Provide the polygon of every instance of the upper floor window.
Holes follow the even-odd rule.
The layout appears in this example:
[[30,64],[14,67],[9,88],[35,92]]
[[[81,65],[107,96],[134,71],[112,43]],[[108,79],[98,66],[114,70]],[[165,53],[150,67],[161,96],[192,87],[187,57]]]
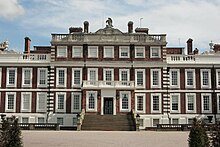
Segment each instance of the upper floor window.
[[128,77],[130,77],[129,73],[129,69],[119,69],[119,79],[122,83],[120,84],[124,85],[128,85],[128,82],[130,78]]
[[131,99],[130,96],[130,92],[126,91],[121,91],[120,94],[120,110],[123,111],[129,111],[130,109],[130,105],[131,101],[130,103]]
[[86,100],[87,111],[94,111],[92,112],[97,111],[97,91],[87,91],[86,94],[87,95]]
[[88,68],[88,79],[89,85],[96,85],[96,83],[98,80],[98,68]]
[[129,46],[120,46],[119,49],[120,53],[119,51],[119,58],[129,58],[130,57],[130,53]]
[[179,88],[180,87],[179,80],[180,82],[180,78],[179,69],[170,69],[170,86],[173,88]]
[[72,57],[75,58],[82,58],[83,56],[83,50],[82,46],[72,46]]
[[21,94],[21,111],[24,112],[30,112],[31,110],[31,102],[32,96],[31,98],[31,93],[29,93],[25,92]]
[[104,75],[103,76],[104,82],[105,80],[105,85],[112,85],[114,80],[114,69],[104,69],[103,72]]
[[179,113],[180,111],[180,94],[171,94],[171,104],[170,102],[171,106],[170,105],[171,108],[171,113]]
[[151,87],[154,88],[160,88],[161,86],[161,70],[159,69],[151,69]]
[[186,69],[185,72],[185,82],[186,88],[195,88],[195,69]]
[[192,94],[188,93],[186,95],[186,112],[189,113],[195,113],[196,111],[196,94]]
[[71,104],[72,108],[72,112],[80,112],[81,110],[81,93],[72,93],[72,98],[71,96],[72,100],[71,98],[72,106]]
[[26,86],[31,86],[32,82],[32,69],[30,68],[23,68],[22,75],[23,75],[22,78],[23,76],[22,81],[23,84],[21,85]]
[[38,92],[37,95],[37,106],[35,107],[37,107],[36,111],[39,112],[46,112],[47,104],[47,93],[45,92]]
[[202,69],[200,70],[201,74],[200,72],[201,76],[201,88],[211,88],[211,74],[210,69]]
[[145,69],[135,69],[135,86],[140,88],[144,88],[145,86]]
[[47,85],[47,71],[48,73],[47,68],[38,68],[38,82],[37,82],[39,87],[46,87]]
[[145,101],[146,97],[145,99],[145,94],[136,94],[135,97],[135,104],[136,102],[135,107],[136,105],[135,109],[136,107],[136,112],[143,113],[145,113],[145,109],[146,105],[145,106]]
[[220,113],[220,94],[217,94],[217,113]]
[[17,69],[15,68],[8,68],[7,71],[7,86],[10,87],[15,87],[17,82]]
[[60,87],[65,87],[66,85],[66,68],[57,68],[57,74],[56,72],[57,77],[56,81],[57,79],[57,86]]
[[220,86],[220,69],[217,69],[216,72],[216,84],[219,89]]
[[161,94],[158,94],[154,93],[156,94],[151,94],[151,112],[154,113],[161,113]]
[[0,68],[0,87],[1,87],[2,75],[2,68]]
[[91,58],[98,58],[98,46],[89,46],[88,49],[88,57]]
[[104,46],[104,58],[114,58],[114,47],[112,46]]
[[6,95],[5,112],[15,112],[16,108],[16,93],[14,92],[7,92]]
[[66,93],[57,93],[56,96],[56,112],[65,112],[66,110]]
[[160,58],[160,53],[161,55],[160,51],[161,51],[160,47],[150,47],[150,57],[153,58]]
[[57,46],[57,57],[67,57],[67,46]]
[[135,48],[135,58],[145,58],[145,47],[141,47],[137,46]]
[[82,69],[80,68],[73,68],[72,71],[72,80],[73,86],[80,86],[81,85],[82,77]]
[[211,94],[201,94],[202,101],[201,99],[202,105],[202,113],[212,113],[212,105],[211,98]]

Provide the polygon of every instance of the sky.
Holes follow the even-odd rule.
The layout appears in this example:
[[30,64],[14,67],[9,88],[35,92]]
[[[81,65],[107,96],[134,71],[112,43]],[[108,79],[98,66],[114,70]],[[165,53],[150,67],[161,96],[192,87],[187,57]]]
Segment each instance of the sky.
[[105,27],[105,22],[108,17],[112,18],[114,28],[120,29],[123,32],[127,32],[127,24],[130,20],[134,22],[134,29],[138,27],[145,27],[149,28],[149,34],[167,34],[167,47],[185,47],[188,38],[193,38],[193,47],[198,48],[201,52],[209,49],[209,44],[211,40],[215,43],[220,43],[220,0],[0,0],[0,42],[7,40],[9,41],[9,48],[22,52],[24,47],[24,38],[27,36],[31,38],[31,46],[46,45],[50,45],[51,37],[51,33],[68,33],[68,27],[83,27],[83,21],[89,21],[89,31],[94,32],[101,28]]

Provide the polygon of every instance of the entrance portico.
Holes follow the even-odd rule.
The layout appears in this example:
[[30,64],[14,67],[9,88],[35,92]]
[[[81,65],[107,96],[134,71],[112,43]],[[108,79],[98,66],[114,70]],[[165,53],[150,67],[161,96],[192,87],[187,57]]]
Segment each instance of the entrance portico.
[[116,115],[116,90],[101,90],[101,115],[110,114]]

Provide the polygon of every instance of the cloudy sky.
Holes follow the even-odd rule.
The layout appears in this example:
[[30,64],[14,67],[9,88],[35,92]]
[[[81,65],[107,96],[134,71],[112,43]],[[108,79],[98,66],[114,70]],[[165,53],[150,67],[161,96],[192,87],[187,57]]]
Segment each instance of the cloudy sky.
[[[134,28],[142,26],[150,28],[150,34],[167,34],[168,46],[185,46],[185,43],[188,38],[192,38],[194,41],[194,47],[196,47],[203,51],[209,48],[208,44],[211,40],[215,43],[220,43],[220,0],[0,0],[0,42],[7,40],[10,42],[10,48],[23,51],[24,37],[29,36],[32,41],[32,45],[50,45],[51,33],[68,33],[68,27],[73,26],[82,27],[85,20],[89,21],[90,25],[90,31],[95,32],[96,30],[105,26],[105,21],[108,17],[112,17],[114,27],[119,29],[125,33],[127,30],[127,25],[128,21],[134,21]],[[142,18],[140,24],[140,18]]]

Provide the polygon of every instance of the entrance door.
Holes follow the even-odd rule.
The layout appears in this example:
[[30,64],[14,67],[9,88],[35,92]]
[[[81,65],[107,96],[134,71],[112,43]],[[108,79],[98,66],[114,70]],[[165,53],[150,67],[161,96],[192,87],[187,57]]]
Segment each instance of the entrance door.
[[113,114],[113,98],[104,98],[104,114]]

